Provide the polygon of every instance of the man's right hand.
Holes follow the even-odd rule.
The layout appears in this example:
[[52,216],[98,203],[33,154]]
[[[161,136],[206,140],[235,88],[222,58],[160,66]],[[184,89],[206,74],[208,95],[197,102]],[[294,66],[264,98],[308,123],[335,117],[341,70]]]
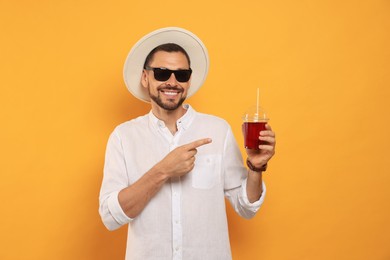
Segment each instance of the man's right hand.
[[197,148],[203,145],[211,143],[212,141],[209,137],[204,139],[200,139],[195,141],[178,147],[172,151],[161,161],[156,165],[160,171],[167,175],[167,177],[179,177],[184,175],[191,171],[194,167],[195,163],[195,156],[197,152]]

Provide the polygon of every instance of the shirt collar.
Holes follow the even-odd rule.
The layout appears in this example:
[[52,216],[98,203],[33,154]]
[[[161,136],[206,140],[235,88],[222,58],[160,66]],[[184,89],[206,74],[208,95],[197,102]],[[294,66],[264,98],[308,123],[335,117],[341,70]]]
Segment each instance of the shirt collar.
[[177,125],[178,129],[182,128],[184,129],[188,129],[188,128],[192,122],[195,116],[195,110],[188,104],[184,104],[183,107],[188,111],[177,121]]
[[[188,104],[184,104],[183,107],[187,110],[185,114],[180,118],[178,119],[176,123],[178,128],[179,129],[183,128],[184,130],[188,128],[193,120],[195,116],[195,110]],[[157,129],[164,127],[165,127],[165,122],[159,119],[153,114],[152,110],[151,109],[148,115],[150,124]]]

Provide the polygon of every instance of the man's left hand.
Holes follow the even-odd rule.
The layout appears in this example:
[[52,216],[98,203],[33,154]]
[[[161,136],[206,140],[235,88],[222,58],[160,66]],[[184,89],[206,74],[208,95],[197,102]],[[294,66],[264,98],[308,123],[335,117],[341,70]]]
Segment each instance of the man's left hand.
[[258,146],[260,150],[249,149],[245,149],[248,156],[248,158],[252,165],[257,168],[260,168],[268,163],[268,161],[272,158],[275,153],[275,145],[276,143],[275,134],[272,130],[270,126],[267,123],[266,127],[266,130],[261,131],[259,134],[259,139],[264,143]]

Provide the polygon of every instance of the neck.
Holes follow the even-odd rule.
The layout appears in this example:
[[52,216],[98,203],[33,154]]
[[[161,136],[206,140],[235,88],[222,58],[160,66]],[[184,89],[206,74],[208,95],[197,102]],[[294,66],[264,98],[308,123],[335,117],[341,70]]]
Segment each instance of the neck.
[[173,135],[177,132],[177,127],[176,123],[178,119],[182,117],[186,112],[186,109],[183,108],[183,106],[179,106],[177,109],[173,110],[167,110],[162,108],[153,102],[152,103],[152,111],[155,116],[159,119],[163,121]]

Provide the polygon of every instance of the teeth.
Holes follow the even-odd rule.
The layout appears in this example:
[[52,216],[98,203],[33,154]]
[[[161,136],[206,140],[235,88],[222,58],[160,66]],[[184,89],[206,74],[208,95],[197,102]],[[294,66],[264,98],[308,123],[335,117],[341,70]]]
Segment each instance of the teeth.
[[164,92],[164,94],[172,96],[175,95],[177,95],[177,92]]

